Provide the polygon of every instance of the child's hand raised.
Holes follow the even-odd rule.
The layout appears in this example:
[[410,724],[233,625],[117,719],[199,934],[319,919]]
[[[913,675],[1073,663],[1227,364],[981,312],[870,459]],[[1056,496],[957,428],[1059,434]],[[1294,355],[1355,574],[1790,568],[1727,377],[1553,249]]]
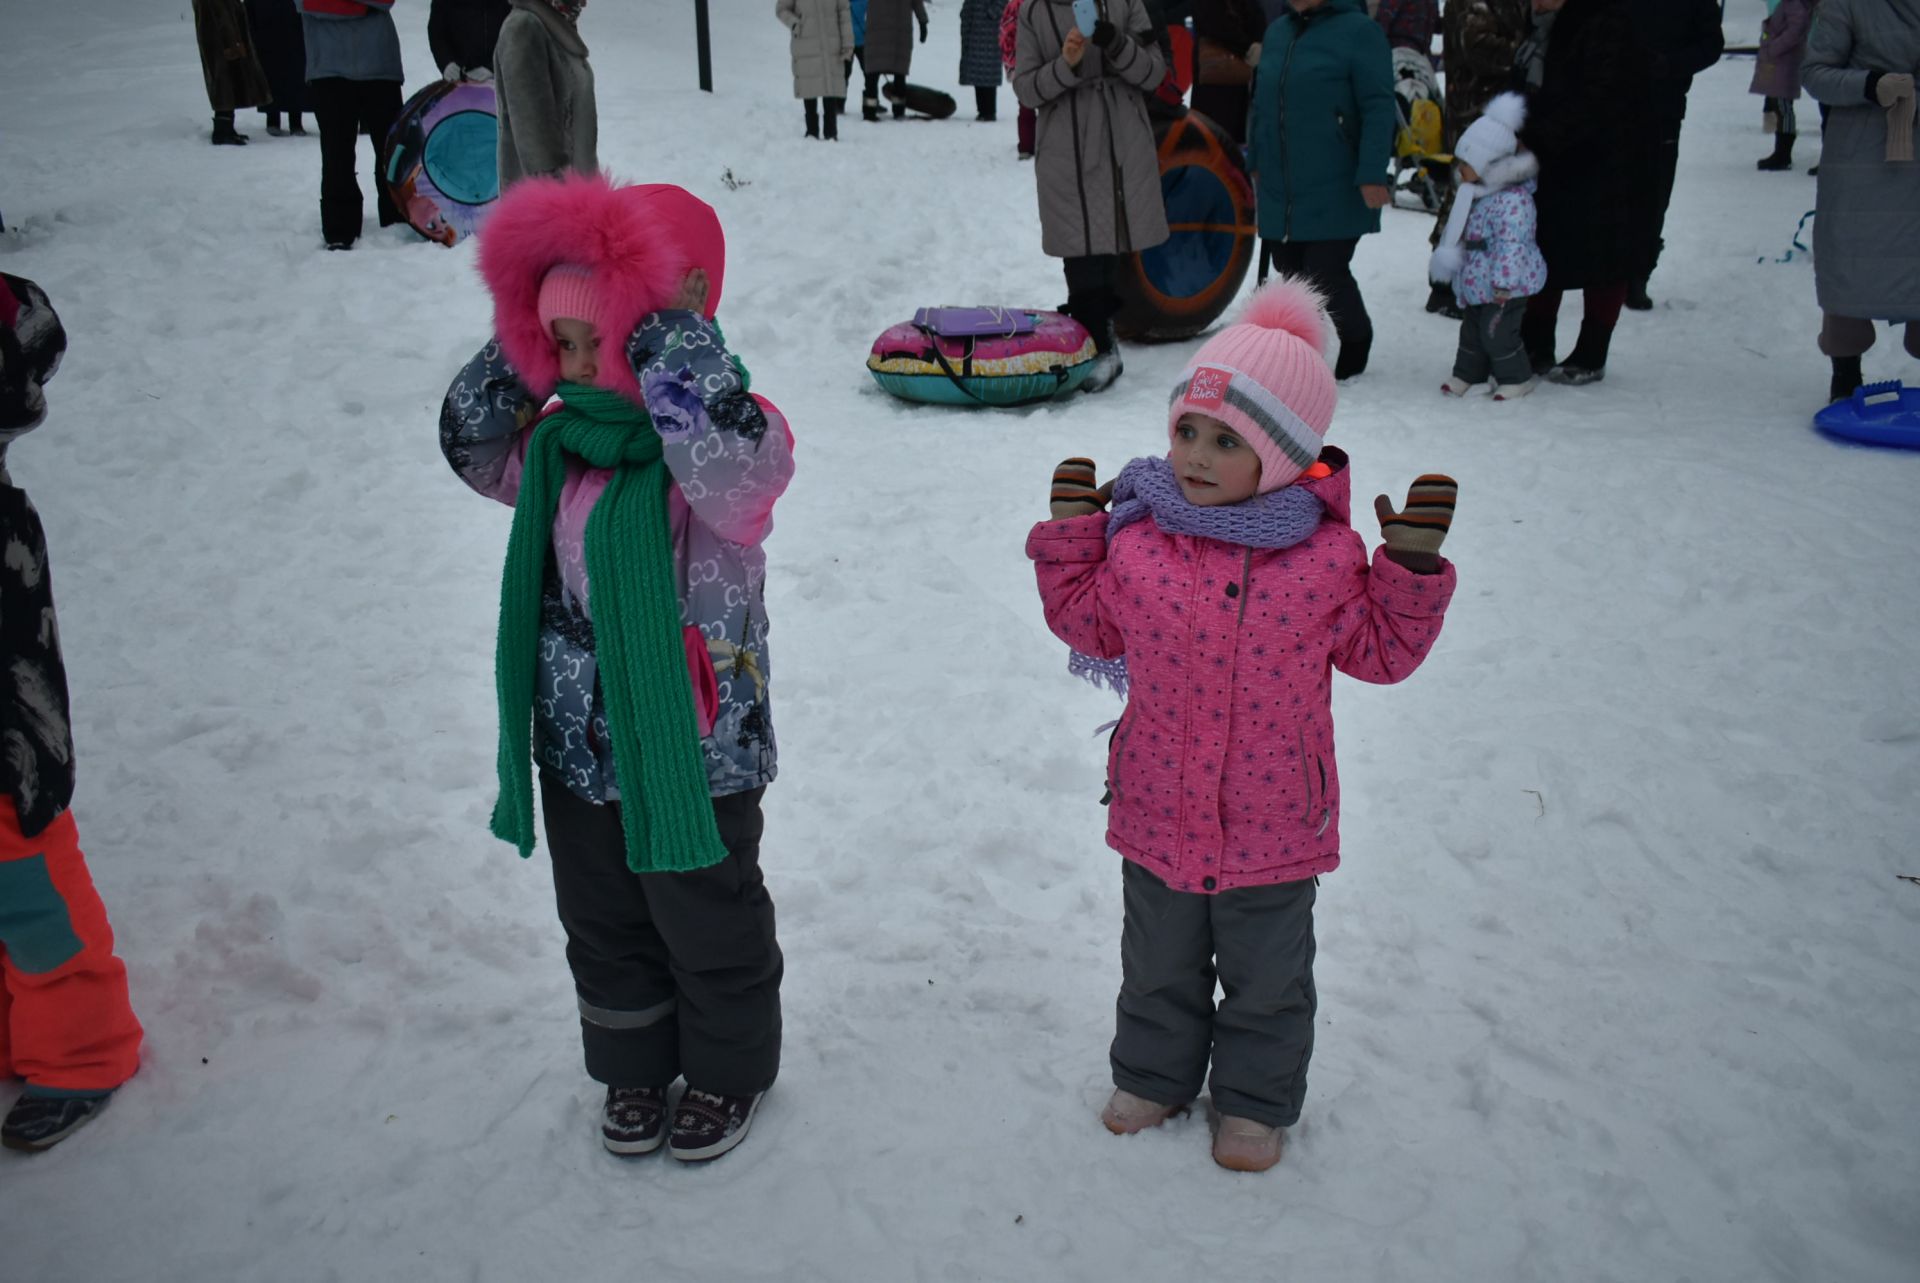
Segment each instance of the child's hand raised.
[[710,280],[704,269],[695,267],[688,272],[674,298],[667,304],[667,308],[692,311],[705,316],[710,290]]
[[1112,481],[1095,486],[1096,473],[1094,461],[1080,456],[1062,461],[1053,473],[1050,501],[1051,519],[1058,520],[1091,514],[1105,508],[1111,496]]
[[1386,495],[1376,496],[1375,509],[1389,557],[1403,567],[1421,573],[1436,573],[1439,568],[1439,548],[1449,530],[1459,483],[1445,474],[1423,474],[1410,486],[1404,508],[1397,513]]

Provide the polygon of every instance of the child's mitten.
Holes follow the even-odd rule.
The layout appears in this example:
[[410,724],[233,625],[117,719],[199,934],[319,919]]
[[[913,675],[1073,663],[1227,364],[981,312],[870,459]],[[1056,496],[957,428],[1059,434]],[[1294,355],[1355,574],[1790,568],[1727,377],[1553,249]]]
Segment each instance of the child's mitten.
[[1423,474],[1410,486],[1403,510],[1396,512],[1386,494],[1375,497],[1375,508],[1388,554],[1398,564],[1420,573],[1436,573],[1439,568],[1439,549],[1449,529],[1455,506],[1458,484],[1454,479],[1443,474]]
[[1081,457],[1065,459],[1056,468],[1053,474],[1050,498],[1051,517],[1057,520],[1085,515],[1104,509],[1108,495],[1095,485],[1096,469],[1094,461]]

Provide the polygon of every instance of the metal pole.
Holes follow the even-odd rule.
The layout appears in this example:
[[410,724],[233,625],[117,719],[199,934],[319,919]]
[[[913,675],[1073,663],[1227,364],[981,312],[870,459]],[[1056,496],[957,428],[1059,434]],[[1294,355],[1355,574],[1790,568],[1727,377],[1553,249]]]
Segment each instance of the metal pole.
[[708,0],[694,0],[699,84],[701,91],[711,93],[713,88]]

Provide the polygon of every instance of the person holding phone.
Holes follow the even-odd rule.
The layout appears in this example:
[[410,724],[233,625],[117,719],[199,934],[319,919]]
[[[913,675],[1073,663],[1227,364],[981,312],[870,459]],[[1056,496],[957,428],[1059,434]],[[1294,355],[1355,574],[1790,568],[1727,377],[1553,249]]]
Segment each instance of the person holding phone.
[[1028,0],[1017,17],[1014,89],[1020,103],[1036,110],[1036,181],[1044,254],[1062,259],[1069,297],[1063,309],[1092,335],[1098,355],[1081,390],[1098,391],[1111,384],[1124,369],[1112,323],[1120,305],[1115,280],[1119,256],[1151,248],[1169,237],[1154,136],[1145,104],[1168,71],[1143,0]]

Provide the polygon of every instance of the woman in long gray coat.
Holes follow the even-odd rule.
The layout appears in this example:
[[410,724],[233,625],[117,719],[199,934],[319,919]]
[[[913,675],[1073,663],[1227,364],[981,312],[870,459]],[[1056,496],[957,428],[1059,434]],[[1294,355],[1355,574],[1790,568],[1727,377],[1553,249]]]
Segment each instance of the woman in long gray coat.
[[1823,0],[1809,34],[1802,70],[1804,87],[1828,108],[1818,183],[1814,254],[1818,300],[1824,314],[1819,346],[1832,360],[1831,400],[1849,397],[1863,380],[1861,358],[1875,341],[1874,319],[1905,324],[1905,350],[1920,358],[1920,166],[1914,159],[1915,77],[1920,70],[1920,0]]
[[825,139],[837,139],[838,108],[846,93],[847,61],[853,56],[854,34],[849,0],[776,0],[775,14],[791,33],[790,49],[796,97],[804,101],[805,137],[821,138],[819,99],[825,99]]
[[497,95],[499,185],[502,190],[524,176],[597,171],[597,111],[593,74],[577,24],[586,0],[511,0],[513,10],[502,24],[493,56]]
[[[923,0],[868,0],[863,65],[865,76],[863,115],[868,119],[878,119],[879,79],[883,74],[891,77],[893,88],[901,89],[910,70],[913,47],[912,23],[917,22],[919,42],[924,43],[928,36],[929,20]],[[907,109],[903,98],[895,98],[891,111],[896,119],[905,117]]]
[[1037,112],[1035,173],[1044,253],[1062,259],[1069,295],[1065,310],[1090,332],[1100,353],[1082,389],[1098,392],[1123,371],[1112,324],[1120,303],[1115,286],[1118,257],[1160,245],[1169,235],[1154,134],[1147,115],[1146,98],[1165,78],[1167,67],[1142,0],[1098,0],[1101,16],[1090,35],[1076,25],[1072,0],[1027,0],[1017,17],[1014,89],[1019,101]]

